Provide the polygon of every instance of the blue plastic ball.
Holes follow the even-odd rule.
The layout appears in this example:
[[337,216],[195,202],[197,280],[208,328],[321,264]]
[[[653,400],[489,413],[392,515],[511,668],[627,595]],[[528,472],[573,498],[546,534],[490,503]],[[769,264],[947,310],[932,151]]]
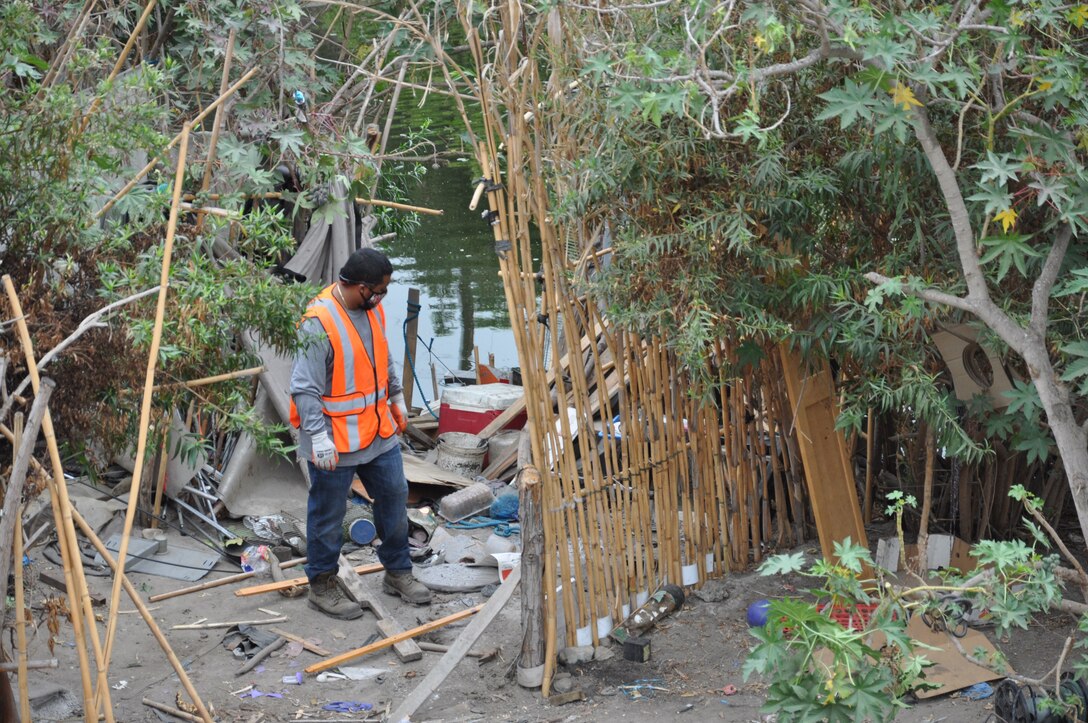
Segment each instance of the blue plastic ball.
[[763,599],[754,602],[749,605],[747,609],[747,622],[750,627],[763,627],[767,622],[770,603],[767,599]]

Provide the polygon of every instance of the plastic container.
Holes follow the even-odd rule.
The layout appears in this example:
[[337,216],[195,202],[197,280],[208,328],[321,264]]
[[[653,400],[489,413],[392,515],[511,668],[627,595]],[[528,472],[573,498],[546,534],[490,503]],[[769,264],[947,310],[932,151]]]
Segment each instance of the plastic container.
[[[519,386],[499,383],[463,386],[450,386],[443,389],[440,405],[438,433],[459,432],[475,434],[484,429],[490,422],[523,397],[525,391]],[[525,425],[527,414],[523,412],[503,428],[505,429],[519,429]]]
[[448,521],[455,522],[488,510],[495,497],[487,484],[478,482],[446,496],[439,502],[439,515]]
[[448,432],[438,435],[437,454],[436,464],[441,468],[455,472],[469,479],[473,479],[482,472],[484,458],[487,451],[487,442],[477,435],[461,432]]
[[488,447],[487,464],[502,460],[514,450],[518,448],[521,432],[518,430],[504,430],[495,434],[488,442]]
[[376,538],[377,534],[372,507],[368,504],[360,504],[358,505],[349,505],[344,520],[344,533],[345,541],[349,540],[358,545],[368,545]]
[[819,606],[820,611],[826,613],[843,627],[852,630],[864,630],[868,625],[873,613],[878,606],[874,604],[859,603],[845,606],[837,605],[829,607],[825,605]]

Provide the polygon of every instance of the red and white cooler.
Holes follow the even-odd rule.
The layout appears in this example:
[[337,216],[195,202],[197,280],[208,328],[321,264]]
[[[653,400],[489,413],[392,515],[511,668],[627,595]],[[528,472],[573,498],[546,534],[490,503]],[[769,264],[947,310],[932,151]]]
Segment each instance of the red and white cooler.
[[[450,386],[443,388],[440,405],[438,433],[457,432],[477,434],[493,420],[522,398],[524,393],[523,387],[509,384],[495,383],[482,385]],[[527,416],[524,411],[503,428],[505,429],[520,429],[526,422]]]

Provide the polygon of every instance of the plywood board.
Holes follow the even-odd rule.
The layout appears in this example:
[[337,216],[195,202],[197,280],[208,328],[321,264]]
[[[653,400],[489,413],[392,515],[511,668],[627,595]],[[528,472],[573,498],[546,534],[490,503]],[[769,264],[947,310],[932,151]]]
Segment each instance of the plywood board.
[[782,345],[780,351],[791,405],[795,411],[795,432],[802,459],[809,496],[824,558],[834,560],[834,544],[848,538],[863,546],[868,545],[860,508],[850,457],[843,434],[835,428],[838,412],[833,382],[825,360],[815,374],[809,374],[800,355]]

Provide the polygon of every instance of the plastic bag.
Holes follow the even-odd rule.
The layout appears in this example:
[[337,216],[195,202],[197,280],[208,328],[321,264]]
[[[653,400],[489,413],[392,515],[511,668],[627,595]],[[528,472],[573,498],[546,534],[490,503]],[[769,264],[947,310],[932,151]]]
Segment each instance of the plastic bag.
[[240,561],[243,571],[248,572],[252,572],[257,578],[271,577],[272,552],[267,545],[252,545],[243,550]]

